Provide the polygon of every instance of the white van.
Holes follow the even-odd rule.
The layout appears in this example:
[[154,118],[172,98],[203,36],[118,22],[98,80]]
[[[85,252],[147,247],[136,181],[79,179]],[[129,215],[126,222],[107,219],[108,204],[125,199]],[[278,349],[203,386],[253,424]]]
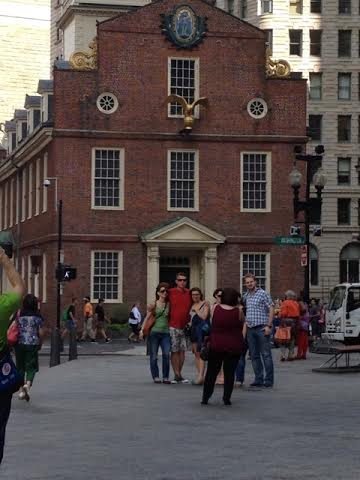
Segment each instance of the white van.
[[346,343],[360,343],[360,283],[344,283],[338,285],[332,290],[329,303],[326,309],[326,333],[334,340],[342,341]]

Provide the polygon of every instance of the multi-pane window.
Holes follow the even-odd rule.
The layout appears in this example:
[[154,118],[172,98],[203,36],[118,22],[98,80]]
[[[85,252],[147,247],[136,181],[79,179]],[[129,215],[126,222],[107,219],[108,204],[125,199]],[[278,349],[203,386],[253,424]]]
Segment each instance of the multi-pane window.
[[169,151],[168,162],[169,193],[168,200],[168,209],[193,209],[191,210],[198,209],[198,196],[197,192],[198,184],[197,179],[198,171],[197,152],[193,151],[176,151]]
[[120,292],[122,265],[122,252],[114,251],[92,251],[92,299],[104,298],[107,301],[117,302],[122,300]]
[[339,0],[339,3],[338,8],[339,14],[351,14],[351,0]]
[[263,31],[266,33],[266,48],[269,48],[270,52],[271,53],[272,53],[273,45],[273,30],[271,29],[267,29]]
[[302,0],[290,0],[289,5],[289,13],[292,14],[302,14]]
[[[360,248],[358,243],[353,242],[344,247],[340,255],[340,282],[358,283],[359,281]],[[358,290],[358,287],[352,287],[349,291],[349,294],[352,289]]]
[[350,210],[351,204],[351,199],[345,198],[339,198],[337,201],[337,215],[338,225],[350,225],[351,221],[351,214]]
[[257,153],[243,153],[241,160],[242,187],[241,190],[241,210],[270,211],[271,207],[270,203],[271,193],[271,172],[270,155],[267,153]]
[[261,0],[261,14],[270,13],[272,13],[273,9],[273,4],[272,0]]
[[317,248],[313,245],[310,245],[309,258],[310,256],[310,281],[311,285],[318,285],[319,283],[319,267],[318,252]]
[[122,209],[123,207],[123,151],[118,149],[93,149],[93,195],[92,204],[93,208],[109,208]]
[[269,254],[263,253],[242,253],[241,256],[241,276],[243,288],[243,292],[247,291],[243,282],[243,278],[247,273],[251,273],[255,275],[257,280],[257,286],[265,290],[270,290],[269,279],[269,270],[268,272],[269,264]]
[[229,0],[227,1],[227,5],[228,9],[227,7],[228,13],[229,13],[233,15],[234,13],[234,0]]
[[338,73],[338,99],[341,100],[351,100],[351,73]]
[[[188,103],[192,103],[198,96],[198,62],[196,59],[184,58],[169,58],[169,93],[178,95],[184,98]],[[169,106],[169,116],[183,116],[183,110],[181,105],[177,103],[171,103]]]
[[309,98],[312,100],[321,100],[322,96],[322,73],[310,73],[309,78]]
[[338,115],[338,142],[347,142],[351,141],[351,115]]
[[322,30],[310,30],[310,55],[315,56],[321,56],[321,48]]
[[290,55],[293,55],[302,56],[302,30],[289,30],[289,51]]
[[339,157],[338,160],[338,170],[337,175],[338,185],[349,185],[351,182],[351,158],[349,157]]
[[309,135],[313,141],[317,140],[321,140],[322,132],[322,115],[309,115]]
[[341,57],[351,57],[351,30],[339,30],[338,33],[338,56]]
[[322,9],[322,4],[321,0],[311,0],[310,5],[310,12],[313,13],[321,13]]
[[240,7],[240,18],[243,19],[247,17],[247,0],[241,0]]

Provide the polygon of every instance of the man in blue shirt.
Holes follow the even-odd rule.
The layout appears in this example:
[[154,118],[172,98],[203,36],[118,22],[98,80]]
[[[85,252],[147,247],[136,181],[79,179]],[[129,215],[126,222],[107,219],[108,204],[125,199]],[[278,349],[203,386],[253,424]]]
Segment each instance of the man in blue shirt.
[[274,306],[270,295],[262,289],[258,288],[255,276],[248,272],[244,277],[245,284],[247,291],[242,298],[246,309],[247,339],[249,347],[249,351],[255,375],[255,379],[251,386],[254,387],[265,387],[272,388],[274,381],[274,370],[271,350],[270,339],[274,314]]

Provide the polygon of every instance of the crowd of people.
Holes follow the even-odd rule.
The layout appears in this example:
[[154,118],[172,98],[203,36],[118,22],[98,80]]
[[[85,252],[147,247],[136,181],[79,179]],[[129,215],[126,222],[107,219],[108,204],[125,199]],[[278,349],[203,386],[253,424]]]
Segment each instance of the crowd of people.
[[[313,298],[309,306],[297,299],[295,293],[289,289],[282,300],[273,301],[269,293],[258,286],[255,276],[249,272],[243,277],[246,290],[243,296],[234,288],[217,288],[213,294],[214,300],[212,304],[205,299],[200,288],[187,289],[187,275],[180,271],[176,276],[174,288],[163,282],[157,286],[153,303],[148,306],[146,317],[143,322],[138,301],[132,307],[129,320],[131,331],[128,341],[140,341],[146,337],[148,344],[150,360],[150,373],[155,384],[182,384],[190,381],[183,376],[185,353],[190,345],[195,364],[193,384],[203,386],[201,405],[207,405],[213,394],[215,383],[223,383],[223,405],[231,405],[232,388],[241,387],[244,383],[247,351],[252,363],[254,378],[249,387],[272,388],[274,383],[274,367],[272,355],[273,341],[281,349],[280,361],[305,359],[309,341],[308,334],[320,336],[325,326],[323,310]],[[0,264],[13,290],[0,295],[0,464],[2,460],[6,427],[10,412],[13,393],[19,391],[19,399],[29,401],[31,388],[38,368],[38,353],[41,348],[44,335],[43,323],[38,300],[33,294],[25,294],[24,281],[0,246]],[[109,343],[104,324],[109,321],[104,310],[104,299],[99,299],[94,311],[88,296],[83,301],[83,328],[80,340],[95,342],[97,333]],[[75,333],[77,329],[76,310],[77,298],[73,297],[63,314],[64,327],[62,338]],[[9,346],[10,332],[17,332],[14,344],[16,366],[12,359]],[[161,376],[158,364],[159,348],[162,356]],[[170,379],[170,365],[175,376]]]
[[[274,385],[274,368],[272,354],[272,347],[280,347],[280,362],[306,359],[309,337],[321,336],[325,323],[322,309],[313,298],[309,305],[298,299],[295,293],[289,289],[285,294],[283,300],[278,299],[274,302],[266,291],[258,287],[255,276],[249,272],[243,277],[246,290],[243,296],[233,288],[217,288],[213,293],[214,300],[213,304],[204,299],[202,291],[197,287],[186,289],[187,277],[182,271],[176,275],[174,288],[163,282],[157,286],[154,303],[149,305],[145,319],[141,326],[141,313],[136,322],[137,341],[147,337],[150,360],[150,371],[154,383],[174,384],[190,382],[182,374],[186,351],[191,347],[195,362],[194,385],[203,385],[203,393],[202,404],[207,404],[213,393],[215,383],[224,383],[223,401],[225,405],[230,405],[233,388],[241,387],[244,383],[247,351],[251,361],[255,377],[249,387],[270,388]],[[158,352],[160,348],[162,359],[162,377],[160,373],[158,363]],[[175,377],[170,379],[170,363]]]

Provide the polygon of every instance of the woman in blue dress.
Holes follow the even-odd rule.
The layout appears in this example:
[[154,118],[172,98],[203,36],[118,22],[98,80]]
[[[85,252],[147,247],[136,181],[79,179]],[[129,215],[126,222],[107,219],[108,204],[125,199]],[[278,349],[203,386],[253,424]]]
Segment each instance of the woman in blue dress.
[[205,373],[205,362],[200,357],[201,346],[203,345],[204,337],[208,335],[210,330],[210,322],[209,318],[210,310],[209,302],[203,300],[203,295],[200,289],[195,287],[190,290],[193,304],[190,311],[191,323],[191,335],[192,351],[195,356],[195,364],[197,372],[197,379],[192,383],[196,385],[201,385],[204,383]]

